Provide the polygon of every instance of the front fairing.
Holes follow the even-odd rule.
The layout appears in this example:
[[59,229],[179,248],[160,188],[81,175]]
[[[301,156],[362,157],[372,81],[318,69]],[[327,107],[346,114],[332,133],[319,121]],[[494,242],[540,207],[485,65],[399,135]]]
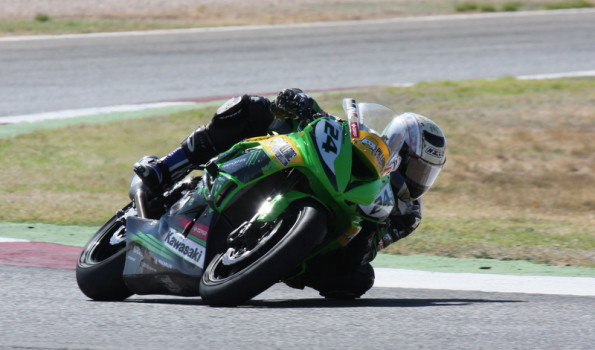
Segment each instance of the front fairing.
[[[355,176],[362,173],[361,169],[355,169],[362,164],[357,162],[349,135],[349,127],[345,122],[331,118],[320,118],[299,131],[284,135],[277,135],[253,138],[237,145],[213,161],[216,166],[206,176],[212,179],[206,182],[212,183],[207,195],[215,210],[221,212],[231,205],[237,195],[247,187],[273,174],[295,169],[304,175],[307,190],[303,190],[326,206],[336,217],[347,219],[362,215],[372,220],[382,219],[377,215],[370,215],[359,209],[358,205],[366,207],[375,203],[382,203],[386,208],[395,202],[378,199],[379,192],[387,193],[388,176],[379,177],[378,174],[368,173],[363,176]],[[338,226],[345,226],[341,221]]]
[[[354,215],[362,214],[357,207],[373,205],[378,196],[389,183],[388,176],[380,176],[366,168],[359,162],[350,138],[350,132],[348,123],[328,118],[311,125],[304,131],[317,147],[310,147],[311,161],[307,169],[313,169],[313,177],[319,179],[321,193],[327,192],[339,207],[347,206]],[[379,216],[369,216],[364,210],[363,214],[369,218],[379,219]],[[317,183],[313,179],[311,183]]]

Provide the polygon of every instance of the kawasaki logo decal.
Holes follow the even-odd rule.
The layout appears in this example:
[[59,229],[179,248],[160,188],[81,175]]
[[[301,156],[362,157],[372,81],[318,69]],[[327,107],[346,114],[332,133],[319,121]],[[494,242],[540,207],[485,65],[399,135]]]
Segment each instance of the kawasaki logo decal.
[[170,230],[165,237],[164,240],[165,245],[175,252],[176,254],[180,256],[185,260],[197,266],[202,268],[204,265],[204,257],[206,248],[197,243],[190,239],[187,239],[178,233],[174,230]]

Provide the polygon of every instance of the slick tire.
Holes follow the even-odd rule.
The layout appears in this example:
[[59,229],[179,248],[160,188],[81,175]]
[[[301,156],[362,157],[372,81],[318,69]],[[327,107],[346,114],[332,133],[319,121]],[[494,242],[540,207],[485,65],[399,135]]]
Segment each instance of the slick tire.
[[76,270],[76,277],[79,288],[86,296],[94,300],[101,301],[120,301],[125,299],[134,294],[125,286],[123,278],[123,271],[126,257],[125,242],[115,245],[110,244],[110,238],[116,230],[120,230],[125,229],[116,215],[108,221],[97,231],[84,248],[77,263]]
[[305,199],[293,203],[279,222],[278,231],[274,234],[275,238],[259,251],[254,258],[233,267],[223,264],[224,253],[215,256],[205,270],[200,283],[200,294],[204,302],[212,306],[234,306],[242,303],[261,293],[293,271],[298,264],[302,262],[323,239],[326,235],[326,209],[316,201],[309,199]]

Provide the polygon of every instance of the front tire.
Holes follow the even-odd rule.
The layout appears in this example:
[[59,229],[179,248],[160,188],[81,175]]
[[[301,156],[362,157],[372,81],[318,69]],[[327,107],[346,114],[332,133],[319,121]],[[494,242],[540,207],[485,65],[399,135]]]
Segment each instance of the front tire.
[[[120,301],[125,299],[133,294],[126,286],[123,279],[123,272],[126,255],[126,245],[125,240],[118,242],[113,241],[114,234],[123,237],[125,234],[125,220],[123,220],[123,214],[117,214],[105,223],[93,236],[83,249],[76,266],[76,277],[79,288],[86,296],[94,300],[103,301]],[[123,213],[132,210],[130,205],[123,209]]]
[[323,239],[326,235],[326,210],[322,205],[313,200],[302,200],[292,204],[283,216],[272,222],[265,225],[266,229],[260,231],[256,243],[253,238],[247,246],[240,244],[232,244],[228,251],[215,256],[205,270],[200,283],[200,295],[207,304],[214,306],[232,306],[240,304],[259,294],[289,274]]

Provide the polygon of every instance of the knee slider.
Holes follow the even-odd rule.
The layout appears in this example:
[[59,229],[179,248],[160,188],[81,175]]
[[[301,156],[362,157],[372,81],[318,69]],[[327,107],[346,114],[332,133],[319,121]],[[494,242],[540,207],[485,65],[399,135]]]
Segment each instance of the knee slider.
[[211,125],[215,127],[220,126],[225,126],[237,123],[241,120],[245,118],[246,112],[246,105],[249,104],[250,97],[247,94],[242,96],[237,96],[230,99],[218,108],[212,120]]
[[269,108],[270,102],[265,97],[244,95],[240,97],[232,98],[219,108],[212,121],[207,127],[208,132],[215,146],[220,153],[234,144],[246,138],[265,135],[273,118]]
[[260,96],[254,96],[245,95],[232,98],[218,108],[209,126],[209,129],[216,129],[222,127],[232,128],[236,129],[240,128],[245,133],[244,138],[248,137],[259,136],[263,134],[267,131],[268,127],[274,118],[270,110],[270,101],[264,97]]

